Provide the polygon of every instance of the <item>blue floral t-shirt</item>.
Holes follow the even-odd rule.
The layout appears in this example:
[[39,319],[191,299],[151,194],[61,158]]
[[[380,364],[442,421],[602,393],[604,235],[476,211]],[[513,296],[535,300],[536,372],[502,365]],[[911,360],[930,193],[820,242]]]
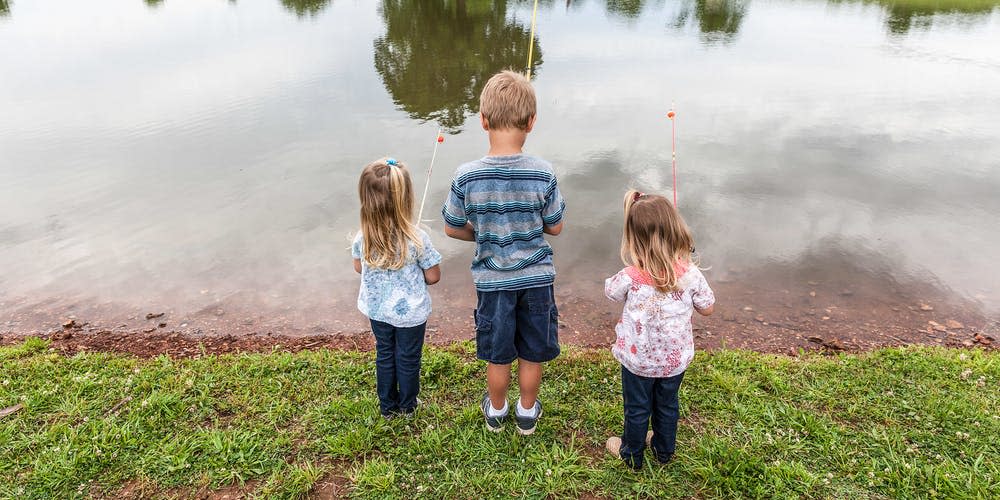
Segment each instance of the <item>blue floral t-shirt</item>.
[[352,244],[352,258],[361,260],[362,264],[361,283],[357,303],[358,309],[370,319],[390,324],[402,328],[414,327],[426,322],[431,310],[431,301],[424,278],[423,271],[439,264],[442,256],[434,248],[429,237],[424,231],[417,229],[422,241],[423,249],[419,254],[411,242],[409,249],[409,256],[403,268],[395,270],[368,267],[363,258],[363,238],[359,231]]

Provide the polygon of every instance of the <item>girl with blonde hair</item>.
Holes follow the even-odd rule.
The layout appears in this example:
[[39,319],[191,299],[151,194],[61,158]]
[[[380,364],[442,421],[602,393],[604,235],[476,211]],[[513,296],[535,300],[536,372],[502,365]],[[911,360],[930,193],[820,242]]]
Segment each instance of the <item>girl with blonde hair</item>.
[[694,243],[689,229],[675,207],[665,197],[629,190],[624,197],[624,226],[620,255],[626,267],[605,282],[605,294],[611,300],[625,302],[621,318],[616,327],[616,342],[611,351],[622,366],[622,385],[624,404],[624,429],[622,435],[607,439],[607,450],[636,470],[642,466],[644,449],[649,444],[659,462],[667,463],[674,454],[679,405],[678,392],[684,373],[694,354],[691,319],[694,310],[706,316],[713,312],[715,297],[705,278],[692,258]]
[[392,158],[383,158],[364,166],[358,185],[361,227],[351,246],[355,272],[362,274],[357,306],[369,319],[376,342],[376,383],[381,415],[388,419],[397,415],[412,416],[418,404],[420,364],[427,319],[431,310],[431,300],[426,287],[439,281],[441,256],[434,248],[428,235],[418,227],[413,214],[414,197],[409,172],[402,163]]

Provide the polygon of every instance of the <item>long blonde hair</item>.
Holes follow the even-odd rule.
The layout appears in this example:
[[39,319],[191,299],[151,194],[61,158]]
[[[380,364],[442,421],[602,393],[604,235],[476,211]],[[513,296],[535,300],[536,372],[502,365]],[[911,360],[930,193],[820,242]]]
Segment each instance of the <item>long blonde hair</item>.
[[630,189],[624,196],[624,224],[621,248],[621,258],[625,265],[637,267],[651,276],[658,290],[664,292],[676,290],[678,277],[675,268],[675,264],[680,264],[679,268],[691,264],[694,242],[688,227],[674,206],[663,196],[646,194]]
[[419,254],[424,246],[413,219],[414,194],[408,170],[402,163],[390,158],[382,158],[365,166],[361,174],[358,186],[360,205],[361,232],[363,240],[363,260],[367,265],[375,268],[396,270],[405,266],[409,258],[409,243],[413,244]]

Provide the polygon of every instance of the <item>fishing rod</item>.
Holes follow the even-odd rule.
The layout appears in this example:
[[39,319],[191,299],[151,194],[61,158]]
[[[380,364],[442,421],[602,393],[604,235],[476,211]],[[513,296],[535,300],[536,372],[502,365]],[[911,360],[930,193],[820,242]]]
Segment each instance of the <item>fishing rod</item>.
[[422,215],[427,197],[432,174],[438,148],[438,146],[445,140],[440,127],[437,132],[431,159],[427,172],[427,176],[425,181],[425,185],[418,214],[417,223],[423,222]]
[[531,78],[531,74],[533,51],[538,5],[538,0],[535,0],[533,8],[530,34],[529,39],[529,46],[527,64],[525,76],[529,81]]
[[675,140],[676,120],[676,115],[673,102],[672,101],[670,110],[667,114],[667,116],[671,122],[671,145],[672,153],[671,158],[672,167],[673,197],[674,207],[677,208],[677,168]]

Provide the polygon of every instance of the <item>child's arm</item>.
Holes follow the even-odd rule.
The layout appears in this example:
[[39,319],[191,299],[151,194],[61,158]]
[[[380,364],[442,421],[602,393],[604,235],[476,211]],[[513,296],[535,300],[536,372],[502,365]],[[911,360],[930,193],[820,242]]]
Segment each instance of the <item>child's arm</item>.
[[703,316],[709,316],[714,312],[715,298],[714,293],[708,284],[705,278],[698,268],[692,265],[690,272],[697,272],[693,290],[691,294],[693,306],[698,313]]
[[468,219],[465,210],[465,196],[461,187],[453,181],[448,197],[442,209],[442,214],[445,224],[445,234],[449,237],[465,241],[476,242],[475,231]]
[[361,259],[363,255],[362,251],[363,239],[362,235],[359,231],[353,239],[351,247],[351,253],[353,261],[353,265],[354,269],[358,274],[362,274],[362,263]]
[[543,232],[548,235],[557,236],[562,232],[563,226],[563,216],[565,208],[565,203],[558,188],[557,182],[554,175],[547,189],[541,214],[543,223]]
[[445,234],[449,237],[465,241],[476,242],[475,231],[470,223],[466,222],[464,226],[460,228],[458,228],[446,223],[445,228]]
[[441,272],[440,271],[440,264],[442,257],[438,251],[434,247],[428,234],[421,230],[420,233],[423,247],[417,259],[418,266],[422,269],[425,282],[428,285],[432,285],[440,281]]
[[432,267],[427,269],[423,269],[423,274],[425,281],[426,285],[431,285],[435,284],[440,281],[440,265],[435,265]]
[[625,300],[632,283],[631,278],[624,269],[613,276],[607,279],[605,283],[605,293],[606,297],[614,301],[620,302]]

